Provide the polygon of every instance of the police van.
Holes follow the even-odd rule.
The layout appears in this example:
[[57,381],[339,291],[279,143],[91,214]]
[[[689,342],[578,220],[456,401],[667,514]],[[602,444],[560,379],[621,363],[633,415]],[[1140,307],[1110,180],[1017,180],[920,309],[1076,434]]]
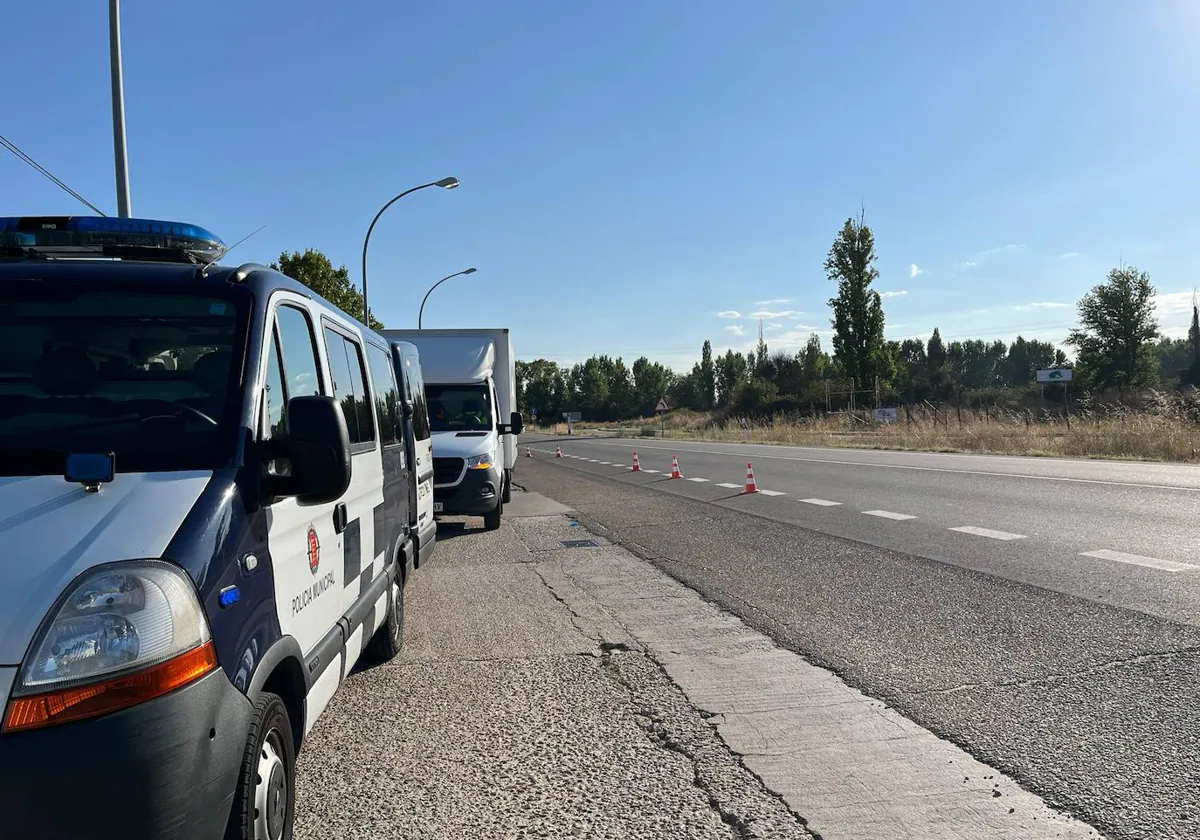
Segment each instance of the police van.
[[414,427],[428,429],[417,364],[397,380],[402,354],[379,335],[292,279],[261,265],[217,266],[226,249],[219,238],[199,226],[146,220],[80,217],[0,218],[0,536],[9,547],[0,571],[0,835],[7,838],[286,838],[292,835],[295,753],[359,657],[388,661],[402,647],[403,585],[436,538],[417,510]]

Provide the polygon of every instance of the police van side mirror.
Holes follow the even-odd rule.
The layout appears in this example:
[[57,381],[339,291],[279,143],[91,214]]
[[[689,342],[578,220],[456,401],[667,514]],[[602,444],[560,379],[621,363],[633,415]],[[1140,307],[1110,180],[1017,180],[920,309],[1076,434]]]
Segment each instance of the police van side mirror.
[[414,415],[414,405],[410,403],[404,403],[402,407],[403,415],[406,418],[412,418]]
[[301,502],[312,504],[328,503],[340,498],[349,486],[351,475],[350,447],[345,419],[339,403],[333,397],[315,395],[291,398],[286,405],[288,437],[282,444],[282,454],[291,464],[288,476],[273,476],[269,478],[271,495],[294,496]]
[[511,433],[515,435],[520,435],[523,431],[523,418],[519,412],[513,412],[511,415]]

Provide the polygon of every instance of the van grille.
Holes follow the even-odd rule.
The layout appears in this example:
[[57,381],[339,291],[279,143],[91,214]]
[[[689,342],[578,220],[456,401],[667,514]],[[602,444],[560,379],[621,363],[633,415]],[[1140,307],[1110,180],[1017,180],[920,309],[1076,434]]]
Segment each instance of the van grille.
[[434,484],[453,484],[458,480],[464,465],[464,458],[433,457]]

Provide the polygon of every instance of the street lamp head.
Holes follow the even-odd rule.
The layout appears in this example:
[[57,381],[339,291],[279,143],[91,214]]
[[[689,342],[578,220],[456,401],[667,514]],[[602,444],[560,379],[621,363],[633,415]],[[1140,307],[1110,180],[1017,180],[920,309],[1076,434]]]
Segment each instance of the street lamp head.
[[447,177],[435,182],[436,186],[446,189],[454,189],[459,186],[459,182],[457,178],[453,177]]
[[477,269],[473,267],[463,270],[462,274],[467,275],[475,273]]

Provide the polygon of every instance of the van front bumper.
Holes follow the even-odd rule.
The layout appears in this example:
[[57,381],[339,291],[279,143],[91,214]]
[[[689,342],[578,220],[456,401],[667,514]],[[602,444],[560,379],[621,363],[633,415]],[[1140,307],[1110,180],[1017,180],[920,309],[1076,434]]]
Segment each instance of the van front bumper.
[[219,669],[197,681],[160,698],[106,716],[22,732],[0,734],[0,836],[17,840],[185,840],[223,837],[236,788],[250,722],[251,705]]
[[453,486],[434,486],[434,502],[443,505],[437,515],[482,515],[492,512],[500,502],[504,470],[494,465],[486,470],[466,470],[461,481]]

